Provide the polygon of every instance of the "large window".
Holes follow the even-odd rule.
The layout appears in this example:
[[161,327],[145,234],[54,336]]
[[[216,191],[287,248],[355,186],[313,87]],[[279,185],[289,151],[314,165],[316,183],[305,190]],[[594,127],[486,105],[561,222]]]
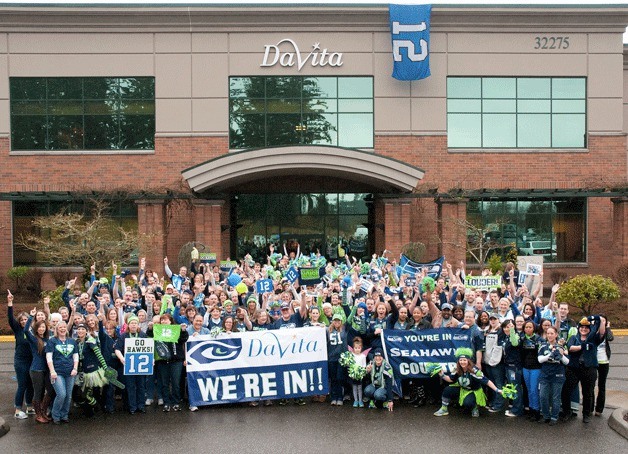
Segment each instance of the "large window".
[[447,80],[447,113],[448,147],[453,148],[586,148],[586,78],[544,78],[450,77]]
[[[567,198],[549,200],[533,199],[504,200],[494,199],[470,201],[467,206],[467,220],[474,226],[481,227],[484,236],[483,244],[491,247],[496,253],[505,253],[514,244],[520,255],[532,255],[543,256],[545,262],[586,262],[586,237],[585,233],[586,217],[586,198]],[[469,244],[479,245],[479,238],[469,238]],[[478,235],[478,230],[468,229],[468,235]]]
[[373,97],[373,77],[272,77],[230,77],[230,148],[235,149],[255,148],[272,146],[309,144],[338,146],[350,148],[374,148]]
[[154,150],[155,120],[155,77],[104,78],[100,77],[76,77],[22,78],[10,78],[11,130],[11,150]]
[[338,245],[348,253],[356,257],[362,258],[369,255],[368,227],[368,215],[367,194],[326,193],[324,194],[239,194],[234,202],[236,206],[238,230],[237,229],[236,256],[241,257],[248,253],[257,260],[265,263],[268,243],[273,243],[281,248],[284,242],[289,245],[299,243],[302,253],[309,254],[319,251],[330,260],[338,259]]
[[[37,217],[53,215],[61,212],[72,213],[90,213],[92,206],[80,200],[73,201],[13,201],[13,238],[16,239],[28,234],[35,234],[39,236],[51,235],[49,231],[43,231],[33,226],[32,222]],[[119,226],[128,231],[137,230],[138,226],[137,213],[137,205],[132,201],[113,201],[108,204],[107,217],[112,226]],[[14,245],[14,265],[48,265],[36,252]],[[137,256],[133,256],[128,264],[137,264]],[[110,230],[114,232],[115,228]]]

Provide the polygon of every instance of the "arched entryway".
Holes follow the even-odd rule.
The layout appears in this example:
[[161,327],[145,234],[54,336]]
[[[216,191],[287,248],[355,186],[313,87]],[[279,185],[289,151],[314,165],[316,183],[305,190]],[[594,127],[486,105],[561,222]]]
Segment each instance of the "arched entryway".
[[[409,230],[397,231],[393,221],[408,218],[409,202],[402,195],[412,192],[424,175],[422,170],[397,160],[366,151],[323,146],[289,146],[233,152],[185,170],[182,175],[192,190],[205,200],[197,202],[197,214],[196,237],[208,244],[222,243],[218,247],[224,254],[239,257],[249,252],[263,256],[267,242],[279,243],[297,241],[302,244],[304,253],[320,249],[322,253],[333,258],[339,244],[360,256],[370,254],[381,244],[389,245],[393,237],[395,242],[409,240]],[[390,225],[390,242],[384,229],[388,215]]]

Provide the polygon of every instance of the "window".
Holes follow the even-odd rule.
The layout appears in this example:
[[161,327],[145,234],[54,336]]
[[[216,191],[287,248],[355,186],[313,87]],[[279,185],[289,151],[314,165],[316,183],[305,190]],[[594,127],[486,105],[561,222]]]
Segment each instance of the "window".
[[[53,215],[63,211],[71,213],[83,213],[90,210],[91,206],[82,201],[13,201],[13,238],[19,238],[23,235],[31,234],[44,235],[50,236],[50,231],[39,230],[31,224],[36,217]],[[132,201],[123,200],[110,202],[107,213],[109,219],[113,225],[121,227],[128,231],[137,231],[138,226],[137,211],[137,205]],[[14,245],[14,266],[27,265],[47,265],[36,252]],[[129,265],[138,264],[137,256],[132,256]]]
[[447,82],[447,111],[448,147],[453,148],[586,148],[586,78],[508,78],[448,77]]
[[[491,199],[470,201],[467,206],[467,221],[473,225],[482,229],[484,235],[483,243],[495,252],[504,256],[513,244],[517,249],[519,255],[532,255],[543,256],[545,262],[586,262],[586,237],[585,233],[586,217],[586,198],[566,198],[564,199],[508,199]],[[468,247],[479,246],[479,238],[472,238],[471,235],[478,235],[477,230],[469,229]]]
[[373,99],[373,77],[272,77],[230,77],[230,149],[240,149],[287,145],[332,145],[350,148],[374,148]]
[[155,79],[150,77],[107,78],[85,77],[56,78],[10,78],[11,142],[12,150],[154,150],[155,120]]
[[307,255],[319,251],[329,260],[337,260],[339,242],[347,253],[362,258],[369,256],[368,225],[368,213],[367,194],[341,193],[323,193],[319,194],[240,194],[233,202],[236,207],[238,228],[236,242],[236,256],[241,257],[250,253],[254,259],[262,263],[266,262],[267,245],[272,242],[281,249],[284,242],[289,245],[299,243],[301,252]]

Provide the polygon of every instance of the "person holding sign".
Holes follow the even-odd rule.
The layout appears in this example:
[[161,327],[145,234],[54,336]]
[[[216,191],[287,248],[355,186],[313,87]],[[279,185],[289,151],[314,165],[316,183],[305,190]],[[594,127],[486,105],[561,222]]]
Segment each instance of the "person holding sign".
[[185,357],[185,344],[188,339],[187,325],[174,325],[172,315],[165,313],[160,316],[160,323],[155,325],[149,329],[147,335],[155,339],[155,349],[156,353],[155,364],[157,373],[160,377],[161,388],[161,392],[164,402],[163,412],[165,412],[181,410],[180,403],[181,399],[180,388],[181,379]]
[[[124,375],[124,381],[127,395],[128,409],[130,414],[135,414],[136,412],[145,413],[145,375]],[[125,343],[126,339],[146,338],[146,334],[142,333],[140,329],[139,320],[137,316],[133,315],[127,319],[127,331],[117,339],[115,346],[115,353],[121,363],[125,365],[125,357],[123,353],[125,350]]]

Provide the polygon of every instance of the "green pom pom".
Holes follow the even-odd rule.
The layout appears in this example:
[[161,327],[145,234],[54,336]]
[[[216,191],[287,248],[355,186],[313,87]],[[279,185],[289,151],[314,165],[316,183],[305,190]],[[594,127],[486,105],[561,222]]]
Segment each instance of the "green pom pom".
[[426,363],[426,370],[428,374],[432,377],[438,374],[439,374],[442,369],[442,365],[438,363],[437,363],[430,362]]
[[363,263],[362,265],[361,263],[360,270],[362,275],[366,275],[370,274],[370,270],[371,268],[369,263]]
[[424,278],[422,282],[422,286],[429,292],[433,292],[435,288],[435,283],[434,279],[428,276]]
[[355,359],[352,353],[348,351],[346,351],[341,354],[339,359],[339,363],[342,367],[346,367],[348,368],[352,365],[350,364],[355,364]]
[[517,396],[517,392],[516,387],[514,384],[507,384],[502,387],[502,393],[503,397],[511,400],[515,400]]

